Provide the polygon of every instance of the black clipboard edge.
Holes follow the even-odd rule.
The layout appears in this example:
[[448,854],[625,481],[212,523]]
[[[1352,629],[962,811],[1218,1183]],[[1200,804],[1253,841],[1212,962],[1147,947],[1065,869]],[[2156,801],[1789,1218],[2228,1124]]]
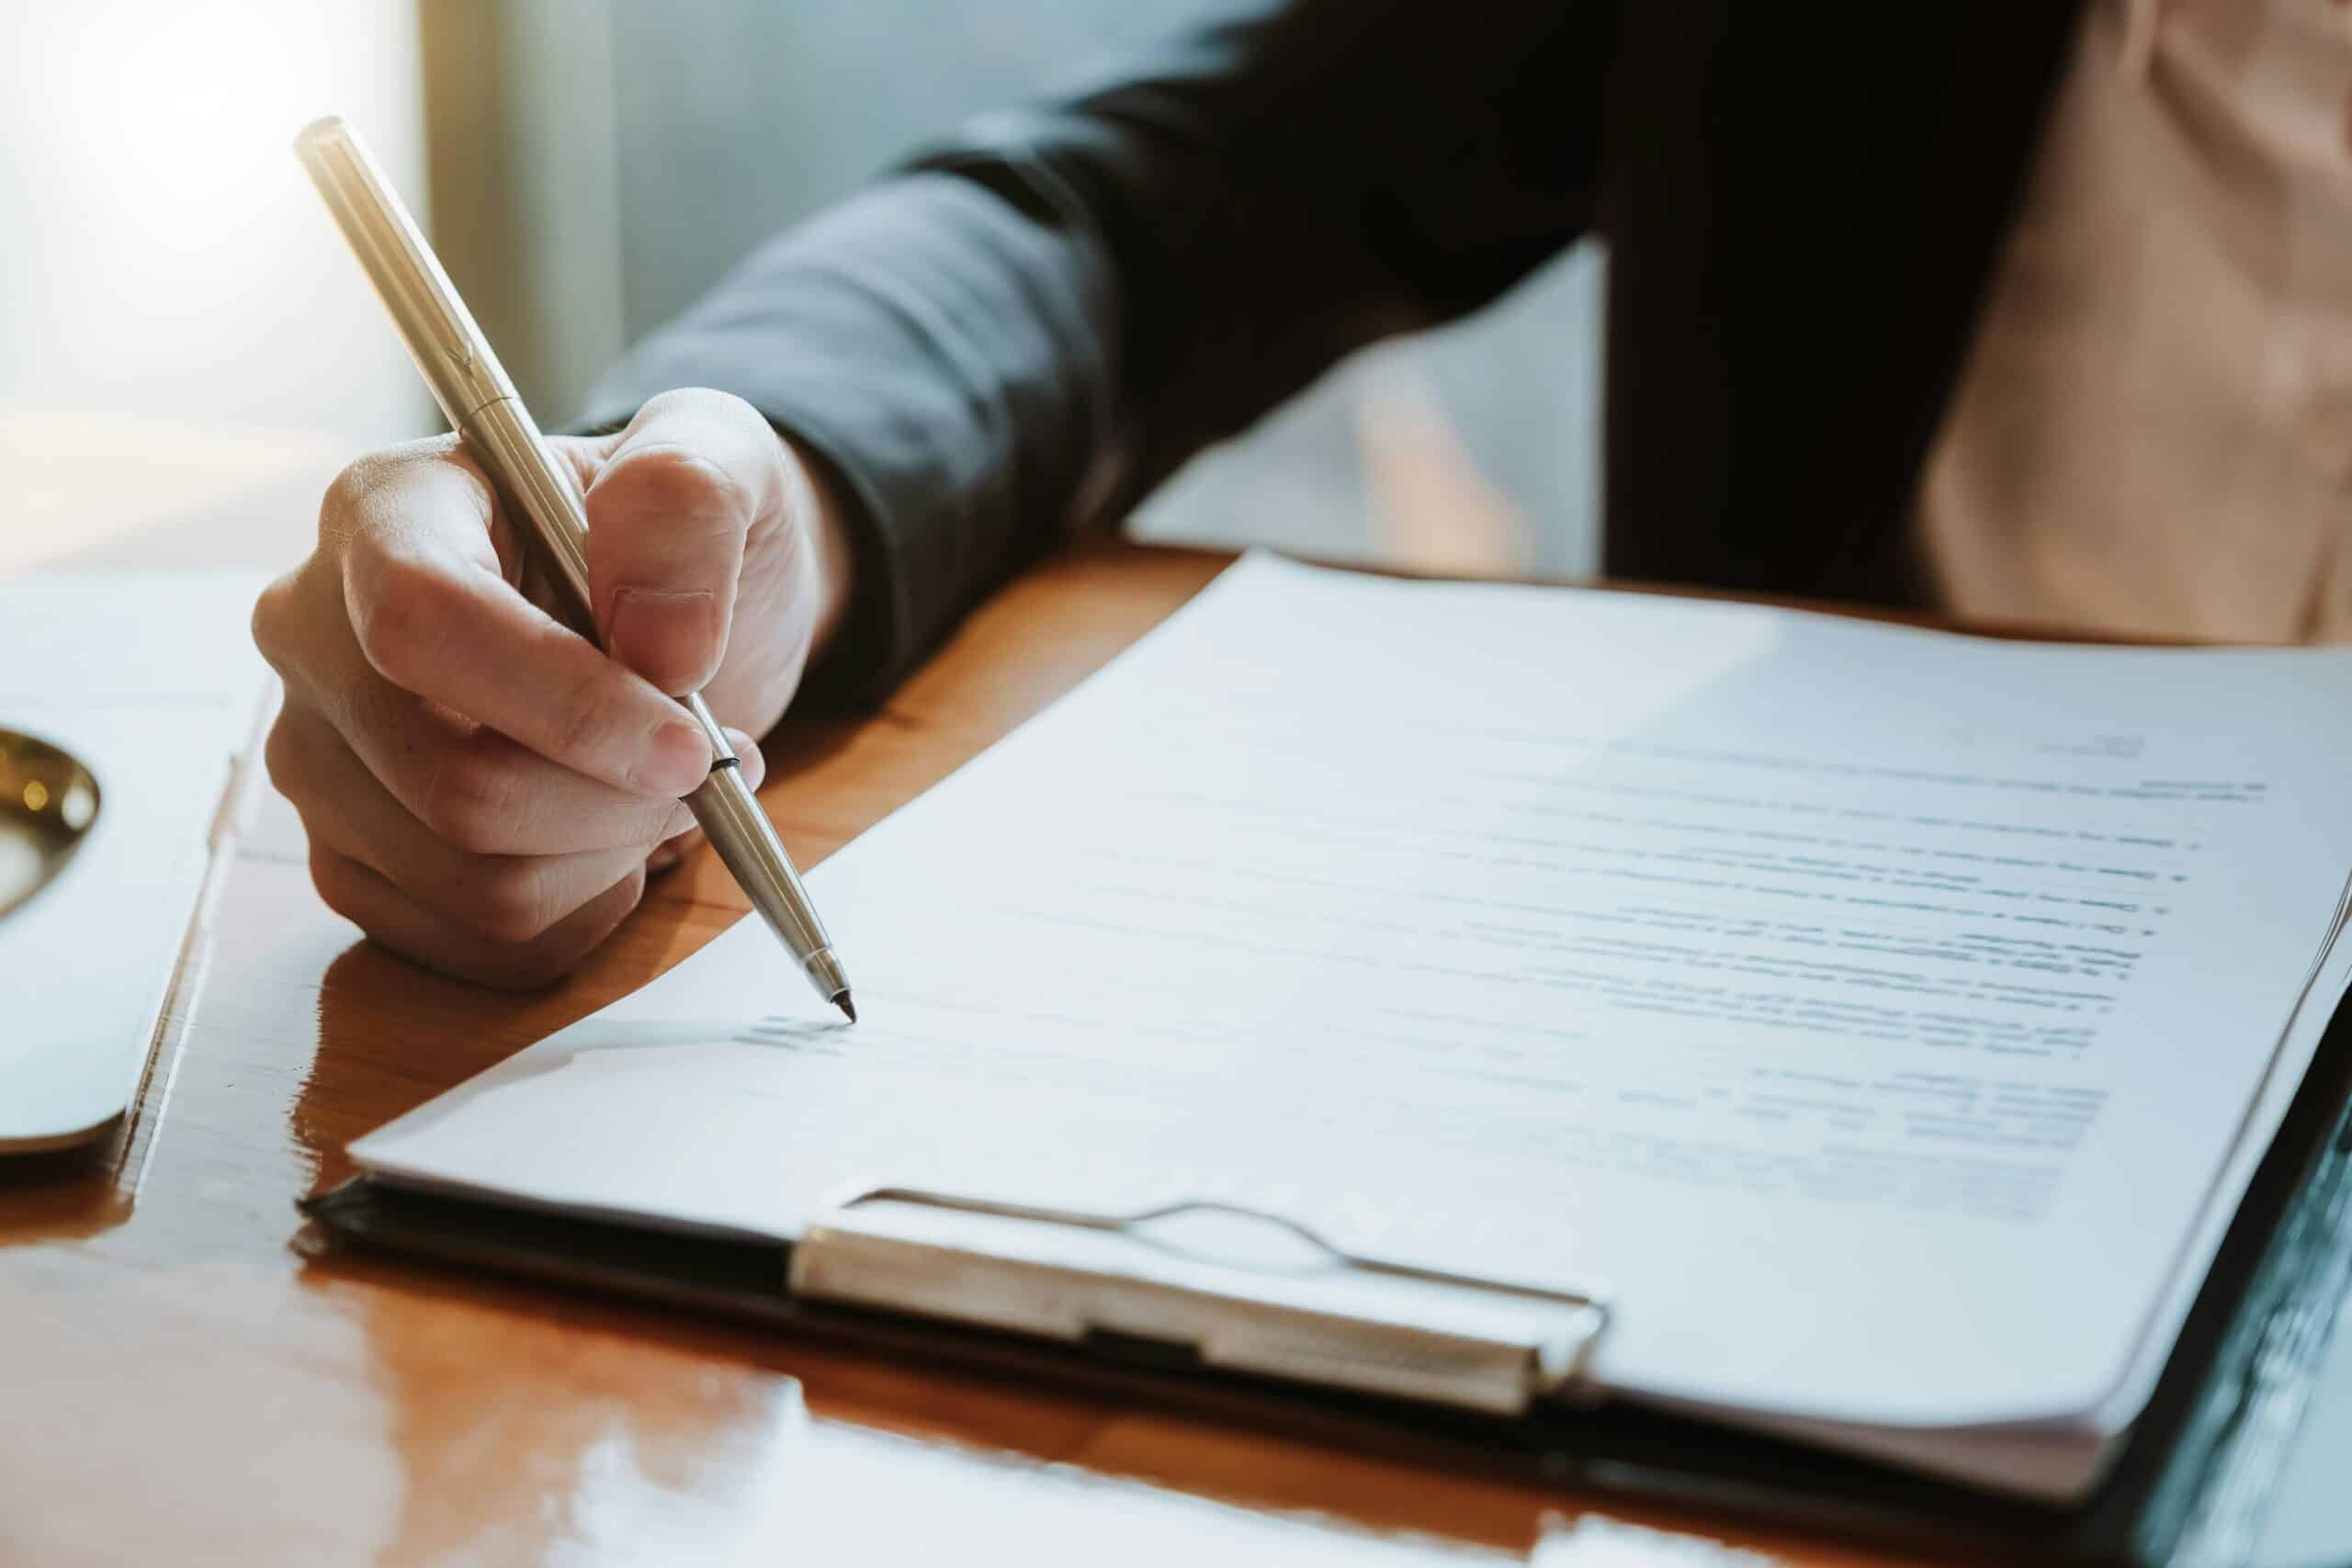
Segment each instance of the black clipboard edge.
[[1148,1346],[1100,1342],[1079,1348],[879,1312],[797,1302],[785,1293],[785,1247],[686,1236],[410,1191],[356,1178],[301,1203],[322,1240],[446,1262],[753,1323],[831,1347],[1037,1382],[1405,1461],[1838,1535],[1951,1560],[2135,1564],[2239,1561],[2275,1490],[2286,1455],[2272,1418],[2307,1395],[2322,1364],[2325,1330],[2352,1257],[2352,1009],[2340,1007],[2214,1260],[2154,1393],[2107,1480],[2079,1506],[2064,1508],[1987,1494],[1870,1461],[1611,1403],[1589,1410],[1552,1409],[1515,1421],[1208,1371]]

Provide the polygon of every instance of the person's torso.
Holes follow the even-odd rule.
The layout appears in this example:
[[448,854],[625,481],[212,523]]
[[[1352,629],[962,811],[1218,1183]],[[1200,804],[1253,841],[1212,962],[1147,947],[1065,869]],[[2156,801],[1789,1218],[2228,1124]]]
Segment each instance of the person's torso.
[[1748,592],[1896,599],[1916,596],[1904,525],[2075,23],[2077,6],[2059,0],[1988,6],[1885,6],[1871,0],[1691,0],[1686,4],[1622,6],[1600,136],[1604,167],[1598,210],[1610,252],[1604,566],[1614,576],[1703,582]]
[[2352,22],[2339,0],[2097,0],[2088,9],[1918,495],[1917,538],[1937,601],[1958,613],[2169,636],[2273,642],[2352,636]]

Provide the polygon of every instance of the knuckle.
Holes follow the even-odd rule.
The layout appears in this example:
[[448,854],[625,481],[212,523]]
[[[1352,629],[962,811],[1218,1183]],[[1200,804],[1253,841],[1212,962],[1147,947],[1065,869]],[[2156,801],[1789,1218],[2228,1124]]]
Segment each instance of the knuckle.
[[376,497],[406,479],[458,456],[461,450],[458,436],[446,433],[376,449],[355,459],[337,473],[327,488],[322,504],[322,515],[344,521],[363,513]]
[[290,711],[282,712],[273,724],[265,741],[263,756],[265,769],[273,786],[300,808],[309,778],[306,751]]
[[700,385],[667,389],[648,399],[640,411],[639,421],[654,419],[719,429],[730,424],[768,428],[766,420],[752,404],[738,395],[715,388]]
[[550,929],[566,911],[559,905],[557,891],[541,861],[521,857],[501,857],[487,864],[475,881],[466,913],[466,923],[479,934],[494,942],[516,944],[531,942]]
[[275,579],[257,597],[249,622],[251,636],[257,649],[273,668],[283,673],[288,664],[294,616],[291,603],[295,589],[293,573]]
[[696,385],[670,388],[652,394],[643,404],[639,415],[640,420],[660,416],[672,417],[701,412],[718,402],[733,400],[732,395],[709,387]]
[[313,887],[326,907],[336,915],[366,928],[356,866],[340,854],[315,844],[311,848],[309,868]]
[[512,845],[520,818],[521,783],[515,768],[463,742],[443,747],[426,773],[414,809],[419,819],[435,835],[465,852],[481,854],[500,852]]
[[658,519],[673,527],[683,524],[718,530],[746,526],[752,508],[750,490],[722,465],[680,444],[639,447],[621,457],[600,478],[596,487],[605,512],[622,519]]
[[624,722],[612,694],[610,678],[603,669],[594,666],[571,683],[555,707],[551,722],[551,739],[560,758],[583,760],[598,756],[606,750]]
[[699,825],[682,801],[657,801],[647,803],[641,810],[631,814],[615,835],[628,844],[650,852],[684,833],[695,830]]
[[444,459],[454,448],[454,437],[444,435],[370,452],[345,467],[329,484],[321,502],[318,532],[322,547],[330,548],[363,532],[385,498],[391,496],[429,464]]
[[537,989],[551,985],[570,972],[609,936],[614,929],[642,899],[647,874],[641,863],[633,867],[628,875],[582,908],[576,929],[552,930],[529,942],[512,949],[498,961],[501,976],[497,983],[514,989]]
[[348,595],[355,635],[369,664],[387,679],[406,688],[447,635],[458,607],[458,590],[447,576],[419,562],[368,546],[354,551],[349,568],[352,591]]
[[323,537],[335,534],[364,507],[367,497],[383,479],[390,460],[385,453],[372,453],[345,466],[333,479],[323,495],[321,507],[321,531]]

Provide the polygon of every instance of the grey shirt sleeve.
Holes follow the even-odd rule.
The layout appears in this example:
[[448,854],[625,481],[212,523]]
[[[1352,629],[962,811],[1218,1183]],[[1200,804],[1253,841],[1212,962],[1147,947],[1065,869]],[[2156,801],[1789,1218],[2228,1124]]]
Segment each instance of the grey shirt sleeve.
[[685,313],[639,343],[593,394],[586,422],[615,426],[660,389],[702,384],[741,395],[818,457],[850,503],[858,555],[858,597],[840,646],[811,686],[816,702],[853,702],[883,694],[1004,577],[1090,524],[1116,517],[1195,450],[1240,429],[1355,347],[1484,304],[1566,243],[1589,222],[1611,6],[1548,0],[1292,0],[1176,40],[1094,91],[982,120],[835,209],[785,233],[747,259]]

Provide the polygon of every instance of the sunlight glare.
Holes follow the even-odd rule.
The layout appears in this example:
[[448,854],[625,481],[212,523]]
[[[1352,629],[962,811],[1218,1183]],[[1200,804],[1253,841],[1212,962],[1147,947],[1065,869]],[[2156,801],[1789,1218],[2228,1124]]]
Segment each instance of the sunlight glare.
[[204,6],[165,6],[108,0],[98,5],[51,7],[52,24],[71,29],[61,55],[71,62],[59,85],[68,89],[55,108],[73,128],[94,176],[103,179],[116,200],[153,215],[158,227],[192,219],[232,220],[265,207],[282,178],[286,145],[329,81],[323,20],[332,8],[277,0],[218,0]]

